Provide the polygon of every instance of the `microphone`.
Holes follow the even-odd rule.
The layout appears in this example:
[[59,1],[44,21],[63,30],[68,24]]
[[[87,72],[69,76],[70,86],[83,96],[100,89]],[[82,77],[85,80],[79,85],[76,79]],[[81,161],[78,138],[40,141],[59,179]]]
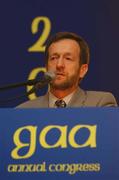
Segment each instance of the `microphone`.
[[0,104],[2,103],[6,103],[19,99],[24,98],[24,97],[29,95],[33,93],[39,89],[42,88],[49,83],[54,79],[55,79],[55,73],[51,71],[47,71],[49,72],[44,73],[44,77],[43,78],[39,80],[34,80],[36,79],[32,80],[29,80],[26,82],[19,83],[10,85],[7,85],[3,87],[0,87],[0,90],[6,90],[14,88],[23,86],[28,85],[34,85],[33,88],[26,93],[25,94],[10,98],[6,100],[2,100],[2,102],[0,99]]
[[45,73],[43,79],[42,79],[37,83],[35,85],[33,89],[30,90],[36,90],[42,88],[46,85],[50,83],[54,78],[55,80],[55,73],[51,71],[49,71]]
[[49,83],[54,79],[55,79],[55,73],[51,71],[47,71],[49,72],[44,73],[44,77],[39,80],[33,79],[34,80],[29,80],[25,82],[16,83],[14,84],[6,85],[2,87],[0,87],[0,91],[5,90],[7,90],[15,88],[29,85],[30,86],[35,85],[36,87],[35,86],[36,89],[41,88],[48,84]]

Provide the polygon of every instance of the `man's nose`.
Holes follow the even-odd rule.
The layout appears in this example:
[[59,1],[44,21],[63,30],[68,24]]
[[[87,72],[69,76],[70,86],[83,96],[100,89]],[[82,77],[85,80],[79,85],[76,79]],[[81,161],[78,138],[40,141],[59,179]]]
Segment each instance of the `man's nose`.
[[57,65],[56,63],[57,68],[64,68],[65,67],[64,60],[61,56],[57,61]]

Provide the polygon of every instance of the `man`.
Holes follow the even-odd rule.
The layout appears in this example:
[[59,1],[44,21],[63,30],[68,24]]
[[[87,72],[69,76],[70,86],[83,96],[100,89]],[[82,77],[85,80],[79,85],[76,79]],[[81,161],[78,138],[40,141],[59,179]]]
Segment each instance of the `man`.
[[117,106],[116,100],[115,100],[114,96],[110,93],[105,92],[87,91],[82,90],[79,86],[82,80],[86,74],[88,70],[89,60],[89,49],[87,44],[84,40],[84,39],[73,33],[67,32],[60,32],[56,34],[55,34],[49,41],[47,45],[45,53],[46,57],[46,67],[47,71],[51,71],[55,73],[56,77],[55,78],[50,84],[50,88],[49,92],[45,95],[37,98],[37,99],[30,101],[28,101],[17,107],[22,108],[31,108],[60,107],[102,107],[106,106],[110,107]]

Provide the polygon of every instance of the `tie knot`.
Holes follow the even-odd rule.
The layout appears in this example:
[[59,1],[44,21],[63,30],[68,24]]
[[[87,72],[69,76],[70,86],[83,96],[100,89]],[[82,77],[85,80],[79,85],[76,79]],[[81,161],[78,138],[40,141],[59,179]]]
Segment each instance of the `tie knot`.
[[66,106],[66,104],[64,100],[60,99],[56,101],[55,104],[57,108],[65,108]]

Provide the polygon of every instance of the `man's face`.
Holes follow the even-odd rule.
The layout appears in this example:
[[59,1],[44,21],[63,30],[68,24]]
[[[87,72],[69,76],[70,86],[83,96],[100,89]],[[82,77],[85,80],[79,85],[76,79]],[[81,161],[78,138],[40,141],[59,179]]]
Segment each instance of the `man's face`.
[[78,44],[75,40],[68,39],[64,39],[62,40],[58,40],[60,41],[51,44],[49,48],[49,55],[47,69],[48,71],[52,71],[55,72],[56,76],[56,77],[51,84],[51,87],[56,89],[60,89],[75,88],[78,86],[78,82],[80,77],[80,72],[81,68],[79,64],[80,50],[80,48]]

